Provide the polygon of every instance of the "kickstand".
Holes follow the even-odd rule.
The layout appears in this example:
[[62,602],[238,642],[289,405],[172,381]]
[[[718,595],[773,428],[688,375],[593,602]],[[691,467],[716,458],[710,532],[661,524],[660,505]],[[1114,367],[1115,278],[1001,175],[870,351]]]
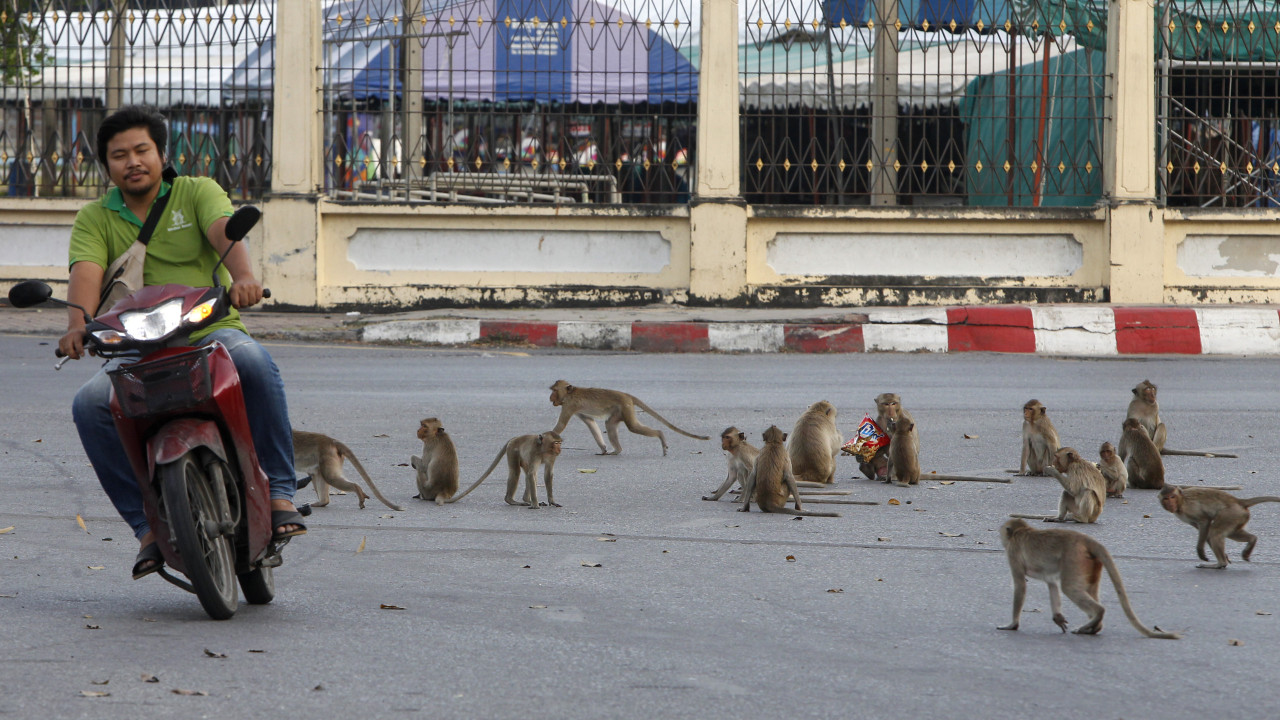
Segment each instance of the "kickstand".
[[165,567],[161,567],[157,573],[168,582],[190,593],[196,592],[193,586],[186,581],[169,573]]

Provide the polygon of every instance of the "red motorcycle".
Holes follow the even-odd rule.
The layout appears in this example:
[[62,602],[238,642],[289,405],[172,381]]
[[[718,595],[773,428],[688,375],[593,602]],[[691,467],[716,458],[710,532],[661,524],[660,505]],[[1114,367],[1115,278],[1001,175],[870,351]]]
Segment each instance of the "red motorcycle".
[[[214,619],[229,619],[238,607],[237,579],[249,604],[267,604],[275,597],[273,569],[281,564],[281,550],[288,538],[273,543],[268,478],[259,466],[251,437],[239,376],[227,349],[217,342],[195,348],[188,345],[190,334],[226,316],[231,302],[214,269],[212,288],[196,288],[173,284],[144,287],[92,320],[84,308],[51,297],[52,289],[41,281],[25,281],[11,288],[8,301],[16,307],[30,307],[48,301],[79,309],[86,317],[85,347],[104,359],[137,354],[139,359],[109,372],[112,385],[111,411],[141,489],[145,512],[167,565],[188,577],[189,583],[161,569],[160,573],[167,581],[197,595],[204,609]],[[257,209],[248,205],[237,210],[226,224],[226,236],[235,243],[243,238],[261,216]]]

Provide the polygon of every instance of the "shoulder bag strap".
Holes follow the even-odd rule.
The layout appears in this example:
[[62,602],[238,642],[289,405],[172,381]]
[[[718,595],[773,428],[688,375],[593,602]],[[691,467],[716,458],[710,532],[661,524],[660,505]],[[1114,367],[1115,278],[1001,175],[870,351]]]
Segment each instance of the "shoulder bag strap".
[[164,210],[170,197],[174,191],[173,184],[177,176],[172,166],[166,166],[162,173],[163,180],[170,183],[171,187],[169,192],[155,200],[143,226],[136,240],[144,245],[148,244],[160,217]]

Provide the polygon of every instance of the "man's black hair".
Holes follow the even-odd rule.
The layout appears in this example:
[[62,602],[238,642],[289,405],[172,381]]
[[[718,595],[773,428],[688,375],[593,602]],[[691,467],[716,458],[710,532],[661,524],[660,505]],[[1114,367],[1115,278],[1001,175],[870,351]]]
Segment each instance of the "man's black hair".
[[107,149],[110,140],[120,133],[138,127],[145,127],[162,157],[167,156],[167,127],[165,119],[155,108],[143,105],[128,105],[121,108],[104,119],[98,129],[96,138],[98,160],[104,167],[108,166]]

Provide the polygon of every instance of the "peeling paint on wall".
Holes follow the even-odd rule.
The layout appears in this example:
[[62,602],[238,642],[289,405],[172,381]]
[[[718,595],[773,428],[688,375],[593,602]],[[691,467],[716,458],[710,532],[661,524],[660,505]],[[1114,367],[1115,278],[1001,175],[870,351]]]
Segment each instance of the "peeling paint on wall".
[[767,262],[779,275],[845,275],[851,277],[981,277],[985,278],[1032,277],[1067,277],[1077,272],[1083,264],[1083,245],[1071,235],[1019,234],[945,234],[911,235],[881,233],[841,234],[779,233],[768,243]]
[[1178,245],[1177,256],[1178,267],[1189,277],[1274,277],[1280,267],[1280,236],[1240,235],[1189,235]]
[[4,266],[39,267],[67,267],[69,258],[69,248],[70,226],[60,225],[0,224],[0,257]]
[[601,273],[659,273],[671,263],[672,244],[657,232],[629,231],[565,231],[379,228],[359,228],[348,241],[347,258],[360,271]]

